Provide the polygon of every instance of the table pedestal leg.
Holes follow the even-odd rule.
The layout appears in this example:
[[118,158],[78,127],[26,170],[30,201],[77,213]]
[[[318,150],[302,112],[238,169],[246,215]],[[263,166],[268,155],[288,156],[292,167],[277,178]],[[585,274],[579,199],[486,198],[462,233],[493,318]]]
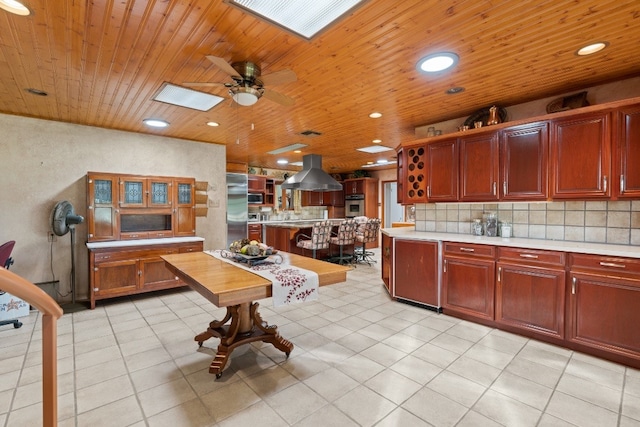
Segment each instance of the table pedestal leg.
[[[227,307],[227,312],[223,320],[210,322],[208,329],[194,338],[201,347],[205,340],[215,337],[220,339],[216,355],[210,365],[209,372],[215,374],[218,379],[220,377],[231,353],[235,347],[257,341],[261,341],[272,344],[278,349],[284,352],[288,357],[294,346],[291,342],[281,337],[275,325],[269,325],[263,321],[258,311],[259,303],[244,303]],[[226,323],[231,320],[228,326]]]

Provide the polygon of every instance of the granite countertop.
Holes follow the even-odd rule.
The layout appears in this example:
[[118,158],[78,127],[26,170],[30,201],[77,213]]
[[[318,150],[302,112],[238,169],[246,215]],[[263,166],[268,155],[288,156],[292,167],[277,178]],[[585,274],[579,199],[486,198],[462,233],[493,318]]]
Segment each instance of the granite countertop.
[[[270,221],[250,222],[255,223],[263,224],[263,225],[276,227],[283,228],[310,228],[315,222],[324,221],[324,219],[312,219],[308,220],[299,220],[277,221]],[[327,219],[334,225],[339,225],[345,219]]]
[[204,238],[195,236],[191,237],[180,237],[166,238],[148,239],[126,240],[96,242],[87,242],[86,245],[88,249],[112,248],[115,247],[128,247],[161,244],[186,243],[204,241]]
[[465,243],[482,244],[544,250],[550,250],[609,256],[617,256],[631,258],[640,258],[640,247],[629,245],[609,244],[585,242],[565,241],[524,238],[510,238],[479,236],[453,233],[416,231],[410,228],[400,227],[402,228],[385,228],[381,230],[383,234],[393,238],[411,240],[442,241]]

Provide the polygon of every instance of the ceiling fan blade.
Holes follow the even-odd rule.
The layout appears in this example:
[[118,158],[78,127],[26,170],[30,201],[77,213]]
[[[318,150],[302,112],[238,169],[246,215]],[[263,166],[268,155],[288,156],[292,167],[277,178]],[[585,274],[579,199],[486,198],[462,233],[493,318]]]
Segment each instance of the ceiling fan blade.
[[260,76],[259,78],[263,83],[265,85],[274,85],[295,82],[297,78],[296,74],[290,70],[287,69]]
[[284,106],[292,106],[295,104],[295,100],[289,97],[278,92],[273,91],[265,88],[263,93],[263,97],[268,99]]
[[212,62],[212,63],[231,76],[235,76],[240,77],[238,73],[227,61],[222,58],[211,55],[207,55],[206,58]]
[[216,87],[225,86],[225,83],[209,82],[183,82],[183,85],[191,87]]

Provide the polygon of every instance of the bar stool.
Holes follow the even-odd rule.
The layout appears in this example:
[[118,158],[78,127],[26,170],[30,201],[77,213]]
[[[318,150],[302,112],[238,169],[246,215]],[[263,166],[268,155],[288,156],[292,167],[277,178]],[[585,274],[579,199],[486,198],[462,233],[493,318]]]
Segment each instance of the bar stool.
[[366,251],[366,244],[377,241],[378,237],[378,231],[380,227],[381,220],[378,218],[371,218],[365,223],[360,233],[357,233],[356,237],[356,241],[362,245],[354,247],[354,251],[356,258],[356,263],[366,263],[370,266],[372,262],[377,262],[373,258],[373,252],[369,251]]
[[355,241],[357,224],[355,219],[345,219],[339,226],[336,235],[331,237],[330,242],[333,245],[339,246],[339,256],[330,256],[330,261],[342,264],[346,262],[352,263],[354,259],[354,254],[344,254],[344,246],[354,245]]
[[303,255],[305,250],[312,250],[312,258],[316,259],[317,250],[329,248],[329,244],[331,235],[332,224],[328,221],[315,222],[312,228],[311,236],[300,234],[296,236],[296,246],[303,249]]

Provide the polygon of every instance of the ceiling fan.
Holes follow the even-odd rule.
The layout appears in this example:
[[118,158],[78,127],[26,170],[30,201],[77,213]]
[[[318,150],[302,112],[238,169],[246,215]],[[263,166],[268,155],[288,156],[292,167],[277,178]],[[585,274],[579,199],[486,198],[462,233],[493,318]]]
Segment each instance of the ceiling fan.
[[292,106],[295,102],[292,98],[264,87],[266,85],[274,85],[293,82],[297,80],[296,74],[290,70],[283,70],[261,76],[261,67],[254,63],[249,61],[229,63],[222,58],[210,55],[205,57],[223,71],[230,75],[233,81],[225,83],[211,82],[185,82],[183,85],[193,87],[210,87],[223,86],[227,88],[232,99],[240,105],[247,106],[255,104],[262,96],[272,101],[285,106]]

